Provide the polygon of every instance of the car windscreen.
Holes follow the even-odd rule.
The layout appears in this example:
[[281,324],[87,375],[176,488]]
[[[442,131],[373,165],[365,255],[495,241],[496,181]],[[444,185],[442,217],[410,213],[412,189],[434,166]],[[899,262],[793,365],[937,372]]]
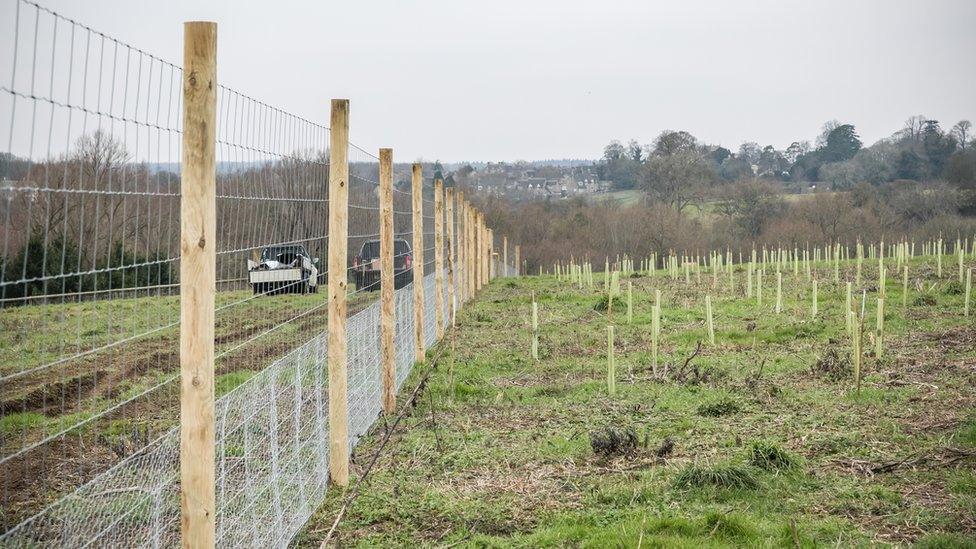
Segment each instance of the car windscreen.
[[270,247],[263,250],[262,256],[262,260],[275,260],[282,255],[293,257],[297,255],[306,255],[303,246],[282,246],[280,247]]
[[364,243],[361,253],[361,258],[365,260],[370,260],[376,258],[380,256],[380,241],[368,241]]
[[[368,241],[364,243],[360,256],[362,260],[366,261],[371,260],[380,256],[380,241]],[[408,243],[404,240],[400,239],[394,241],[394,254],[395,258],[402,257],[410,253],[410,249]]]

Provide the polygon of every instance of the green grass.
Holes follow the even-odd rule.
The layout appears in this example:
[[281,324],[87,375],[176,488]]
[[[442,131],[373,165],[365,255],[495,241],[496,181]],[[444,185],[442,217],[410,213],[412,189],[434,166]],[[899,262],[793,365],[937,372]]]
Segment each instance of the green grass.
[[[580,547],[674,547],[910,545],[957,547],[974,536],[973,457],[949,461],[951,449],[976,447],[976,413],[970,364],[976,353],[976,328],[962,316],[962,296],[937,289],[937,301],[930,303],[902,305],[900,278],[889,280],[884,358],[865,353],[861,394],[856,393],[850,371],[850,345],[843,314],[845,276],[853,279],[854,267],[844,264],[839,285],[832,283],[832,270],[819,266],[819,315],[810,317],[810,285],[804,274],[784,273],[784,312],[774,313],[775,271],[767,271],[763,306],[744,297],[745,271],[738,269],[731,289],[725,272],[714,289],[708,272],[689,284],[660,274],[634,278],[634,321],[627,324],[625,306],[606,310],[601,276],[592,290],[546,276],[497,281],[460,312],[454,352],[447,348],[422,397],[402,423],[338,530],[342,546]],[[655,288],[662,291],[661,367],[669,370],[665,380],[652,377],[650,362],[651,307]],[[336,489],[298,539],[298,546],[317,546],[343,501]],[[609,398],[606,385],[606,325],[616,325],[617,397]],[[635,434],[637,446],[616,454],[599,451],[591,443],[611,430]],[[540,362],[529,357],[532,292],[540,303]],[[703,295],[712,295],[717,344],[707,345]],[[376,447],[377,435],[368,435],[356,450],[358,464],[368,461]],[[867,291],[866,332],[873,328],[876,290]],[[862,287],[874,286],[877,264],[865,260]],[[837,361],[827,374],[815,365],[831,352]],[[871,469],[902,461],[910,464],[875,474]],[[705,342],[699,355],[681,370],[699,341]],[[922,272],[924,265],[915,259],[909,272]],[[956,274],[946,268],[944,283]]]
[[752,471],[744,466],[725,464],[726,465],[706,466],[690,465],[681,470],[675,478],[673,484],[676,488],[683,489],[711,487],[733,489],[756,489],[760,487],[760,482]]
[[32,412],[19,412],[6,415],[0,418],[0,431],[6,435],[10,435],[21,432],[22,430],[29,429],[44,423],[46,419],[43,414]]

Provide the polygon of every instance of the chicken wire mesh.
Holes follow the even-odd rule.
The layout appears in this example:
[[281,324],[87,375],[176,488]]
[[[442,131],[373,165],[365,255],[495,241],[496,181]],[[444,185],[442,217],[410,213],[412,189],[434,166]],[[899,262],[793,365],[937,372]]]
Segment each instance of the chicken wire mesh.
[[[269,367],[217,400],[215,409],[217,456],[217,544],[223,546],[283,546],[298,532],[324,498],[328,487],[328,431],[327,334],[323,332],[279,359]],[[66,546],[162,547],[179,544],[179,432],[177,427],[61,500],[0,536],[0,543],[12,547],[29,547],[39,543]],[[378,303],[373,303],[348,319],[350,435],[353,443],[368,430],[380,413],[379,332],[380,316]],[[408,286],[394,292],[398,312],[395,333],[397,384],[402,384],[413,365],[413,356],[409,351],[413,341],[412,288]],[[425,310],[425,325],[433,327],[435,311],[431,308]],[[434,273],[425,276],[423,283],[433,290]]]
[[[168,546],[179,542],[179,241],[182,68],[27,0],[2,0],[1,62],[0,127],[7,130],[0,154],[0,316],[5,328],[0,335],[0,412],[8,428],[0,431],[0,470],[3,508],[0,545],[14,547],[42,545]],[[220,545],[285,545],[324,497],[328,478],[327,320],[324,259],[328,249],[328,128],[221,85],[217,87],[217,266],[215,323],[217,534]],[[368,283],[349,286],[349,431],[353,445],[380,414],[379,307]],[[348,276],[355,281],[355,257],[366,243],[378,238],[378,160],[355,144],[350,149]],[[394,293],[396,387],[402,387],[414,363],[413,281]],[[424,339],[429,347],[436,339],[433,210],[430,184],[424,186],[424,262],[412,271],[422,275],[425,300]],[[409,176],[401,168],[394,192],[394,237],[413,243]],[[443,321],[448,323],[450,305],[445,297]]]

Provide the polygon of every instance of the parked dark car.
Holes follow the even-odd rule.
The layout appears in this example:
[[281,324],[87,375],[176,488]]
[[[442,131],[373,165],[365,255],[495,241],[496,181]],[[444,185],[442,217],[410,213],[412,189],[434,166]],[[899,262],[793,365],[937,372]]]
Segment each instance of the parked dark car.
[[[369,240],[364,243],[359,253],[353,260],[353,268],[357,290],[362,289],[369,291],[379,290],[381,281],[380,240]],[[399,289],[404,287],[412,281],[412,249],[406,240],[396,239],[394,243],[394,288]]]

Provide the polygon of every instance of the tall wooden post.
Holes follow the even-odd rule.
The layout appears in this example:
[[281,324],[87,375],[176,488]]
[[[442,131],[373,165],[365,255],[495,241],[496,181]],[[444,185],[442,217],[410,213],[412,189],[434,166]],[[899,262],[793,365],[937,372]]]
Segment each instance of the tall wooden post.
[[519,277],[521,274],[521,266],[520,259],[521,255],[520,250],[520,245],[517,244],[515,247],[515,263],[514,268],[515,266],[514,276]]
[[489,283],[496,275],[497,269],[497,263],[495,255],[493,229],[487,229],[488,235],[488,279]]
[[415,360],[419,362],[423,361],[425,357],[424,320],[424,279],[423,220],[422,187],[423,182],[422,167],[421,163],[413,163],[412,171],[413,263],[413,281],[415,340]]
[[481,250],[480,245],[481,241],[479,215],[478,211],[475,209],[472,213],[472,265],[473,293],[477,293],[481,287],[481,282],[480,278],[481,270]]
[[347,306],[348,192],[348,129],[349,101],[345,99],[333,99],[331,105],[329,172],[328,321],[329,419],[330,447],[330,480],[338,486],[348,486],[349,478],[348,464],[350,452],[348,432],[347,347],[346,324]]
[[484,253],[485,247],[485,236],[481,213],[479,211],[476,217],[477,217],[477,263],[476,267],[477,275],[477,280],[476,289],[480,291],[485,282],[484,277],[484,261],[485,257]]
[[183,129],[181,191],[180,334],[180,458],[182,543],[184,547],[213,547],[215,540],[215,441],[214,412],[214,342],[216,263],[216,224],[215,185],[216,163],[216,24],[211,22],[189,22],[184,25]]
[[393,208],[392,185],[393,173],[392,149],[384,148],[379,151],[380,214],[381,218],[380,235],[381,277],[380,287],[381,295],[381,359],[382,403],[384,412],[390,414],[394,412],[396,406],[395,387],[394,318],[394,275]]
[[468,206],[469,214],[469,226],[468,245],[470,252],[468,260],[468,271],[470,275],[469,292],[469,299],[474,297],[478,288],[478,277],[477,262],[479,258],[477,244],[478,239],[477,236],[478,229],[477,218],[477,210],[469,204]]
[[499,276],[507,277],[509,273],[508,264],[508,240],[507,236],[503,236],[503,243],[502,266],[502,270]]
[[457,209],[456,217],[457,221],[456,245],[457,249],[457,262],[458,282],[457,289],[459,308],[467,301],[467,296],[466,285],[467,279],[465,270],[467,249],[465,245],[466,241],[466,209],[463,192],[459,190],[456,197]]
[[447,228],[448,276],[447,288],[448,296],[448,309],[449,313],[448,322],[453,326],[455,321],[457,304],[456,273],[456,261],[457,253],[455,239],[455,224],[454,207],[455,197],[454,188],[447,188],[445,198],[446,206],[445,211]]
[[491,244],[489,240],[489,233],[483,213],[481,213],[482,241],[482,276],[481,280],[483,289],[490,281],[490,274],[489,267],[491,248]]
[[435,330],[437,341],[443,337],[444,329],[444,266],[443,262],[444,226],[443,181],[437,178],[434,185],[434,211],[435,269]]

